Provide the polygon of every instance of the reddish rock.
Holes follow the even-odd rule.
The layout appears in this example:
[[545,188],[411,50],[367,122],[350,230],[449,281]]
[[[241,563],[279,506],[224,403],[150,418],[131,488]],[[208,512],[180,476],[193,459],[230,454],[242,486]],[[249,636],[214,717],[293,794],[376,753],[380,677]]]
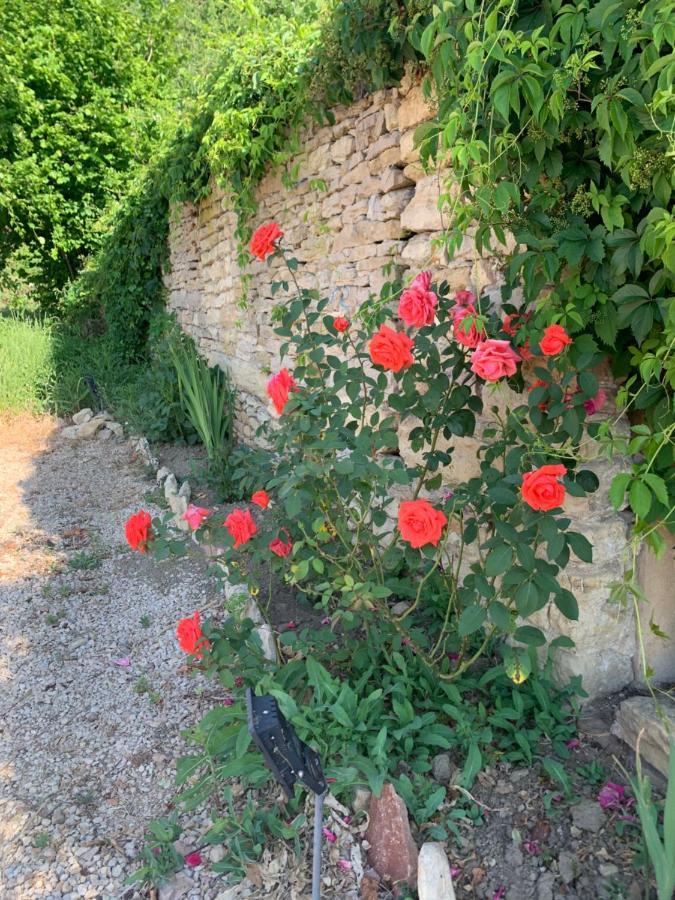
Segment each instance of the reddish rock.
[[411,887],[415,885],[417,874],[418,850],[411,833],[406,806],[390,783],[385,783],[380,797],[372,797],[369,810],[370,818],[366,838],[370,846],[368,853],[369,862],[382,878],[394,883],[405,882]]

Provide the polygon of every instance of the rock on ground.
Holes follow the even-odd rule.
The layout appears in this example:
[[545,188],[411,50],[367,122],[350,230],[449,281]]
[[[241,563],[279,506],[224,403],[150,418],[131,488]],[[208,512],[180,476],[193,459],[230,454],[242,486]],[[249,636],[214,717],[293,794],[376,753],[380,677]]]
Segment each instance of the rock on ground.
[[416,845],[411,833],[406,806],[391,784],[386,782],[379,797],[372,796],[370,803],[370,820],[366,836],[370,846],[368,854],[369,861],[381,877],[395,884],[401,882],[414,886],[417,873],[418,853]]
[[429,842],[422,845],[419,852],[418,863],[418,894],[419,900],[455,900],[455,893],[452,881],[449,863],[443,845],[438,843]]

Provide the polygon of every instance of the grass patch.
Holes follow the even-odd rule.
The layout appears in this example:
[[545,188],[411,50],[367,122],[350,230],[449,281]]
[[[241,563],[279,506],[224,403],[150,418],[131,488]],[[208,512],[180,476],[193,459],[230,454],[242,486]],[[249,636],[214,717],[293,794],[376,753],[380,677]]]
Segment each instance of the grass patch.
[[54,381],[53,340],[53,326],[48,320],[24,318],[12,314],[0,316],[0,412],[24,412],[39,413],[47,410]]

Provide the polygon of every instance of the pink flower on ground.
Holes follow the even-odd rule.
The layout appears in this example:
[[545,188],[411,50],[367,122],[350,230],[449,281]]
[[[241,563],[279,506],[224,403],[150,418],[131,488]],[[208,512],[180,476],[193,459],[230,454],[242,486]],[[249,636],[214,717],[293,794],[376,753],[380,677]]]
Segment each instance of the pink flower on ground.
[[450,870],[451,877],[454,879],[458,877],[461,873],[462,869],[456,866],[452,866]]
[[592,415],[602,410],[605,405],[607,397],[605,392],[601,387],[594,397],[589,399],[584,402],[584,407],[587,414]]
[[566,747],[571,750],[576,750],[581,748],[581,741],[577,738],[573,738],[566,743]]
[[330,843],[335,843],[337,839],[336,835],[331,830],[326,827],[322,827],[322,833],[326,841]]
[[597,798],[598,802],[602,809],[619,809],[625,799],[625,788],[621,785],[611,782],[607,782],[600,791]]
[[131,662],[129,657],[124,657],[113,660],[113,663],[118,666],[123,668],[130,667]]
[[345,859],[340,859],[337,864],[343,871],[349,871],[353,868],[351,862]]
[[466,306],[475,303],[476,297],[475,293],[469,290],[461,290],[456,292],[454,297],[455,301],[458,306]]
[[240,688],[244,685],[244,678],[241,676],[236,676],[234,680],[235,686],[235,687]]
[[471,370],[485,381],[496,382],[502,378],[512,376],[517,370],[517,366],[520,362],[520,357],[506,340],[489,339],[480,343],[471,355]]
[[453,311],[453,332],[456,341],[462,345],[471,349],[475,349],[485,336],[484,330],[481,325],[480,330],[476,322],[477,311],[473,305],[458,307]]
[[199,528],[203,520],[211,514],[209,509],[190,504],[187,508],[186,512],[183,514],[182,519],[187,522],[191,529],[195,531]]
[[202,864],[202,859],[201,855],[198,851],[194,851],[185,856],[185,862],[189,867],[194,868]]
[[292,620],[288,622],[283,626],[282,627],[286,630],[295,630],[297,627],[297,623],[293,620]]
[[503,900],[506,896],[506,887],[502,885],[496,890],[493,894],[492,900]]
[[541,851],[538,841],[532,840],[527,840],[522,842],[522,848],[530,855],[539,855]]
[[420,327],[433,324],[437,302],[437,297],[435,293],[429,290],[431,279],[431,272],[422,272],[416,277],[408,288],[402,292],[398,309],[398,316],[410,327]]

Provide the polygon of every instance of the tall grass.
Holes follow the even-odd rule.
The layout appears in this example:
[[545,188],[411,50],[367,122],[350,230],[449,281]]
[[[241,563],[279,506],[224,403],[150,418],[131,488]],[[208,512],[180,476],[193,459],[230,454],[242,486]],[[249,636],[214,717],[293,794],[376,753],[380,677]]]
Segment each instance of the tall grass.
[[53,351],[53,324],[47,320],[36,319],[10,314],[0,316],[0,412],[23,412],[40,413],[45,411],[50,405],[55,379]]

